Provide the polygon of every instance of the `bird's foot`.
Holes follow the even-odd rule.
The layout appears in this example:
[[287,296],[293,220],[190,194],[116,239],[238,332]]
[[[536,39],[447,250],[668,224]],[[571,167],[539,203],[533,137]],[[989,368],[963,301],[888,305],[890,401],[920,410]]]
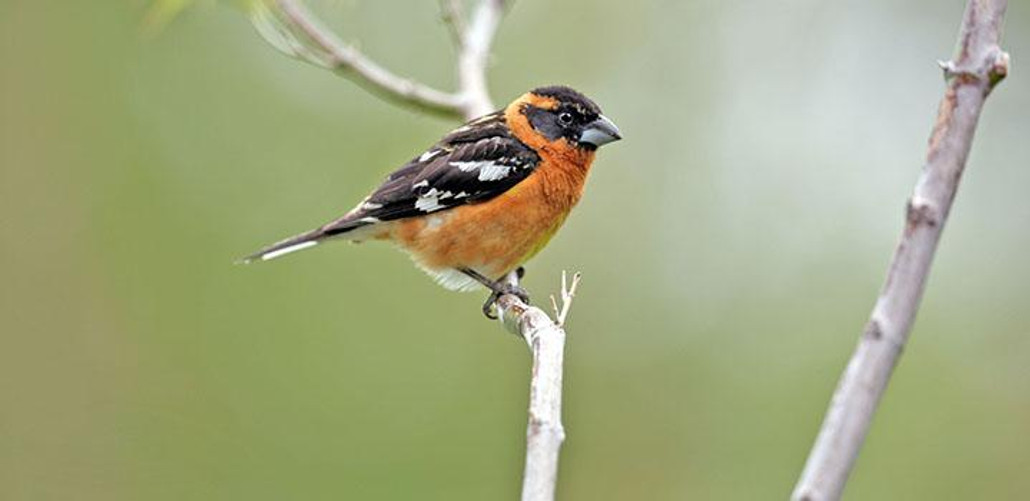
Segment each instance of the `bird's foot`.
[[509,294],[514,295],[527,304],[530,303],[528,292],[522,287],[502,281],[498,281],[493,285],[491,294],[481,309],[486,317],[492,320],[499,318],[494,312],[495,306],[502,295]]
[[[472,269],[468,268],[460,268],[459,270],[492,291],[491,295],[483,305],[482,310],[485,316],[490,319],[497,319],[498,317],[494,312],[494,308],[500,297],[506,294],[514,295],[527,304],[530,302],[528,293],[525,289],[517,285],[512,284],[507,281],[507,276],[503,276],[497,280],[492,280]],[[517,278],[521,279],[525,273],[525,269],[520,265],[515,271]]]

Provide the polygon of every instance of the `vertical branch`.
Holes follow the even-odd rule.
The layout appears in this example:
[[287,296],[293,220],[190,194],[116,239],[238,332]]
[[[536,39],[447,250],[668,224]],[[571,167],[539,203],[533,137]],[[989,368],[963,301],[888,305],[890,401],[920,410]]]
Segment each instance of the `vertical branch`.
[[1006,0],[969,0],[960,32],[957,53],[952,61],[943,63],[947,86],[929,142],[926,164],[908,203],[904,229],[890,265],[884,285],[858,344],[839,382],[820,430],[792,496],[794,501],[819,501],[839,499],[893,370],[909,337],[911,327],[920,303],[935,251],[953,202],[970,149],[981,110],[990,91],[1008,72],[1008,55],[999,48],[1002,21],[1007,5]]
[[461,39],[460,52],[458,58],[457,69],[460,92],[463,98],[463,108],[466,119],[471,119],[494,111],[487,84],[487,67],[493,40],[503,15],[504,7],[504,0],[481,0],[473,15],[472,20]]

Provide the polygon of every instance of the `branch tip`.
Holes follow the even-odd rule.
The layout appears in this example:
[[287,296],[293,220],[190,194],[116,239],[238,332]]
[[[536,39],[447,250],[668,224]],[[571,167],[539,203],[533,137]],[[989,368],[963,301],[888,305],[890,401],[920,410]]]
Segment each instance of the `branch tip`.
[[453,42],[460,51],[464,49],[467,30],[462,7],[460,0],[440,0],[441,18],[451,34]]
[[577,289],[581,278],[581,273],[577,272],[573,274],[571,285],[568,283],[567,272],[563,269],[562,276],[562,281],[560,294],[562,304],[560,310],[553,294],[551,298],[555,313],[555,323],[560,327],[564,327],[565,322],[571,307]]

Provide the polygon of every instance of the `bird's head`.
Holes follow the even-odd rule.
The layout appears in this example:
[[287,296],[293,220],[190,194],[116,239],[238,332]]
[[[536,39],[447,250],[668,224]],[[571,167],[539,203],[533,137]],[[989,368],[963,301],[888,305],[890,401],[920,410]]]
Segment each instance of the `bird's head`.
[[511,104],[505,112],[510,121],[514,117],[519,124],[511,124],[515,127],[523,124],[523,136],[531,137],[540,144],[559,142],[563,139],[570,145],[582,150],[593,151],[605,144],[621,139],[619,130],[613,122],[602,114],[600,108],[591,100],[577,91],[565,86],[548,86],[535,89],[525,94]]

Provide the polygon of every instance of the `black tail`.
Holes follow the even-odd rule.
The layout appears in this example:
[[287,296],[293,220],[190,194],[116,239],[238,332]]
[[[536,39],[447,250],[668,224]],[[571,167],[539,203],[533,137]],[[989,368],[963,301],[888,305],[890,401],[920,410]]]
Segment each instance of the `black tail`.
[[294,236],[271,245],[255,253],[241,259],[237,262],[246,264],[256,261],[266,261],[280,257],[284,255],[312,247],[333,237],[341,236],[355,229],[375,223],[371,218],[354,219],[350,217],[345,217],[316,229]]
[[281,241],[271,245],[255,253],[239,259],[238,262],[246,264],[257,261],[266,261],[301,250],[315,246],[325,237],[323,229],[319,228]]

